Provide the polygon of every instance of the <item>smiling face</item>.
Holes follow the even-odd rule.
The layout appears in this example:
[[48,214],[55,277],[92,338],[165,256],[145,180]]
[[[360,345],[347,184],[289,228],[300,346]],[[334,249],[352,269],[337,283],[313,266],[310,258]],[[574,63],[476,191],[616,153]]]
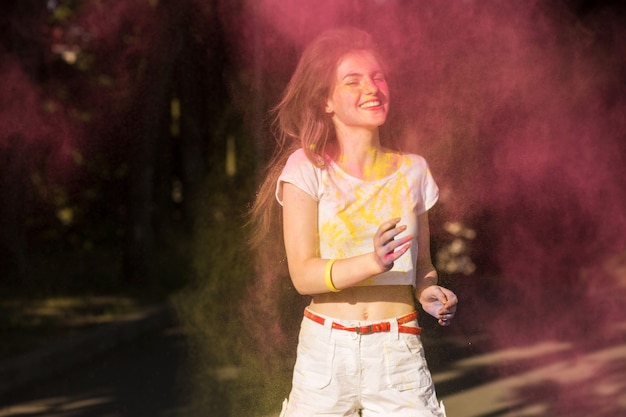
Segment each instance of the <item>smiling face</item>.
[[348,128],[362,128],[373,130],[384,124],[387,116],[389,101],[389,90],[382,67],[373,54],[367,51],[355,51],[345,55],[339,63],[336,73],[336,84],[332,90],[325,109],[327,113],[332,114],[333,123],[338,130],[344,131]]

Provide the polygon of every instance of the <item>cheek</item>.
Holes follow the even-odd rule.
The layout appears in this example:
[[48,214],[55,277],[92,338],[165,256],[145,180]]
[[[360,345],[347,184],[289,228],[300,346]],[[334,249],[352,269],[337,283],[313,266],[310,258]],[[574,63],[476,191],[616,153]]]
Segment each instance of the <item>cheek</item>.
[[379,87],[379,91],[384,97],[389,98],[390,96],[390,92],[388,87],[385,83],[385,85]]
[[362,92],[361,88],[355,87],[346,86],[342,86],[338,91],[339,95],[345,99],[352,99],[360,97],[362,93]]
[[333,102],[336,111],[343,107],[344,111],[353,106],[358,102],[360,95],[352,90],[345,90],[333,96]]

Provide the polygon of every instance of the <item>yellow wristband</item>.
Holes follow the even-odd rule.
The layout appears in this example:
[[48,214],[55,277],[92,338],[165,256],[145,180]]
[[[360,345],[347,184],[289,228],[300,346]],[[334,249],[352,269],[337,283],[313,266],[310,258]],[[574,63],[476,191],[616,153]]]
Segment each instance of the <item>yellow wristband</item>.
[[332,280],[332,267],[336,259],[332,259],[327,262],[327,263],[325,267],[324,278],[325,276],[325,282],[328,289],[332,292],[339,292],[340,290],[335,287]]

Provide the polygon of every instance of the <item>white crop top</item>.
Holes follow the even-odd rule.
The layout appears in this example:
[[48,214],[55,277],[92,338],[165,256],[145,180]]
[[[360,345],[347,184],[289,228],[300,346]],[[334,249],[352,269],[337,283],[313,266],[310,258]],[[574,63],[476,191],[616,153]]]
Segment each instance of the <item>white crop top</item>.
[[[277,182],[276,198],[282,206],[282,184],[286,182],[296,186],[308,194],[318,202],[318,216],[319,248],[320,257],[326,259],[341,259],[359,255],[373,251],[373,238],[379,226],[385,221],[400,217],[400,225],[407,225],[407,230],[400,235],[412,234],[417,238],[417,216],[431,208],[438,199],[438,188],[432,176],[427,163],[423,157],[413,154],[403,154],[398,169],[392,174],[384,178],[370,181],[361,180],[346,173],[330,158],[326,157],[327,165],[323,168],[316,167],[306,156],[303,149],[299,149],[290,156]],[[418,250],[416,238],[414,239],[410,250],[398,259],[391,270],[367,279],[358,285],[364,286],[385,285],[415,285],[415,270]]]

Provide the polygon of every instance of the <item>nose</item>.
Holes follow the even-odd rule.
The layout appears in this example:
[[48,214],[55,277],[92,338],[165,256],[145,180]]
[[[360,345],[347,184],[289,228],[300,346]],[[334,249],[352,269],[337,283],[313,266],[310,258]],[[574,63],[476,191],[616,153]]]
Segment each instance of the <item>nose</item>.
[[378,87],[376,83],[373,79],[374,78],[367,76],[369,77],[364,77],[363,82],[363,92],[366,94],[374,94],[378,91]]

